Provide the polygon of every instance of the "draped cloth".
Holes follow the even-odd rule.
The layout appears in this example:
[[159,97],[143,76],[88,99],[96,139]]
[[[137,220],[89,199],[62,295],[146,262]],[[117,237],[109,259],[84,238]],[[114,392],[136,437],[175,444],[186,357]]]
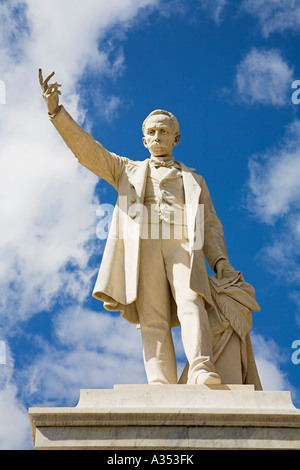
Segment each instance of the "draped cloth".
[[[256,390],[262,390],[261,384],[257,370],[249,332],[252,328],[252,311],[259,312],[260,308],[255,298],[255,290],[251,285],[245,282],[241,272],[237,271],[234,273],[228,271],[220,281],[213,275],[209,276],[209,280],[212,297],[214,301],[214,307],[208,314],[212,333],[213,355],[213,359],[217,372],[221,375],[222,383],[226,383],[223,378],[230,376],[230,371],[236,370],[240,370],[240,378],[239,382],[243,384],[253,384]],[[186,383],[189,364],[187,363],[178,383]]]

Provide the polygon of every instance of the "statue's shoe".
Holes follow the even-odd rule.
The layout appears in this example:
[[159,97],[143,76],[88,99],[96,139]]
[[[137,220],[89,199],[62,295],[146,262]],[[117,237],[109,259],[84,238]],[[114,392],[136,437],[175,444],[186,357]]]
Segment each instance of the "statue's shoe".
[[221,384],[221,379],[219,375],[217,373],[213,372],[212,372],[203,371],[199,373],[196,383],[198,384],[211,385],[216,385]]

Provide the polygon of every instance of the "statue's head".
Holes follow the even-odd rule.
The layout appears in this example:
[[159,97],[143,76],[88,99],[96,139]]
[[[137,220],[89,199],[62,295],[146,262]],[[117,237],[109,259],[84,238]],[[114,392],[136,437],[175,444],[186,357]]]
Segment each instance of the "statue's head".
[[174,146],[178,144],[180,139],[179,125],[175,116],[170,112],[162,110],[155,110],[148,115],[143,124],[142,128],[144,136],[143,138],[143,142],[145,146],[153,156],[160,157],[166,156],[171,156]]

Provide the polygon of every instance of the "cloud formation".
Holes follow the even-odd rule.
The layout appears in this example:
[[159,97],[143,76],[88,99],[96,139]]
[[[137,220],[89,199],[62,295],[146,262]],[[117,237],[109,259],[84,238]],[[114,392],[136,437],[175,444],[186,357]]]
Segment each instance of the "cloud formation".
[[[104,74],[111,66],[116,71],[122,64],[115,58],[111,64],[109,53],[98,48],[99,39],[115,24],[121,24],[126,29],[141,8],[155,5],[156,0],[115,0],[108,3],[89,0],[85,3],[77,1],[54,2],[50,8],[34,0],[20,1],[14,0],[0,4],[1,23],[5,26],[0,34],[4,47],[1,53],[1,77],[7,86],[7,104],[1,108],[0,125],[1,152],[0,173],[0,215],[1,225],[6,228],[0,233],[0,250],[2,262],[0,269],[1,292],[0,301],[2,309],[11,319],[7,323],[32,315],[38,310],[48,309],[54,297],[61,291],[65,295],[75,295],[81,299],[87,293],[85,288],[95,271],[88,264],[94,249],[96,222],[95,218],[97,201],[93,195],[98,178],[79,166],[49,122],[45,105],[42,100],[37,77],[38,66],[43,66],[45,74],[53,69],[57,70],[64,89],[64,102],[75,119],[82,123],[86,114],[79,101],[80,91],[76,86],[84,69],[91,67]],[[107,100],[103,113],[108,118],[120,102],[117,97]]]
[[272,49],[264,49],[252,48],[240,63],[237,68],[234,87],[240,101],[252,105],[257,104],[275,106],[285,106],[290,103],[290,90],[293,79],[293,68],[287,64],[278,50]]
[[252,333],[251,336],[258,372],[261,378],[263,390],[291,390],[291,385],[288,380],[287,375],[284,371],[284,364],[291,359],[285,356],[274,341],[272,339],[268,339],[258,334]]
[[296,118],[286,129],[285,134],[279,142],[262,154],[252,156],[249,160],[249,179],[247,185],[247,207],[256,219],[269,226],[269,240],[262,248],[260,254],[260,259],[273,275],[290,287],[290,299],[295,302],[296,307],[294,315],[299,324],[300,314],[299,293],[295,290],[300,284],[300,164],[300,121]]
[[296,118],[287,128],[284,136],[279,143],[261,155],[256,155],[252,156],[249,162],[250,176],[249,186],[252,194],[251,203],[251,209],[263,222],[272,223],[277,219],[300,209],[300,188],[299,184],[300,172],[300,121]]
[[38,407],[38,404],[56,406],[75,406],[78,401],[79,390],[83,388],[113,388],[114,383],[145,383],[146,379],[142,357],[142,345],[140,332],[136,328],[123,320],[118,314],[114,316],[103,312],[95,312],[89,309],[78,306],[63,310],[54,319],[54,344],[44,343],[35,361],[22,376],[26,393]]
[[30,449],[32,444],[28,415],[28,411],[20,400],[18,394],[18,387],[13,378],[13,358],[10,350],[6,346],[5,363],[10,364],[10,368],[0,364],[0,418],[0,450],[23,450]]
[[241,7],[242,10],[253,15],[258,20],[263,36],[267,37],[271,34],[277,32],[282,33],[289,30],[292,31],[298,31],[300,28],[300,6],[298,0],[243,0]]
[[227,0],[198,0],[199,4],[203,9],[207,10],[209,14],[214,20],[218,25],[221,21],[221,17],[224,9],[227,4]]

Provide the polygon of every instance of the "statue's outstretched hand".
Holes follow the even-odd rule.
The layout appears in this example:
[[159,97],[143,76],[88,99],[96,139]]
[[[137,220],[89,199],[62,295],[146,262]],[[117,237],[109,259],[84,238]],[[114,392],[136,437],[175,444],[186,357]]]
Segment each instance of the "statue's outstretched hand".
[[39,69],[39,80],[42,90],[42,95],[46,102],[48,107],[48,111],[50,115],[56,114],[59,110],[60,109],[59,102],[59,95],[61,95],[60,89],[58,88],[62,86],[56,82],[50,85],[48,85],[49,80],[54,76],[55,72],[53,72],[44,80],[43,78],[42,71],[43,70]]
[[220,259],[217,263],[215,268],[216,270],[216,276],[218,280],[220,280],[229,275],[231,275],[235,273],[236,272],[234,268],[229,262],[228,260],[224,259]]

